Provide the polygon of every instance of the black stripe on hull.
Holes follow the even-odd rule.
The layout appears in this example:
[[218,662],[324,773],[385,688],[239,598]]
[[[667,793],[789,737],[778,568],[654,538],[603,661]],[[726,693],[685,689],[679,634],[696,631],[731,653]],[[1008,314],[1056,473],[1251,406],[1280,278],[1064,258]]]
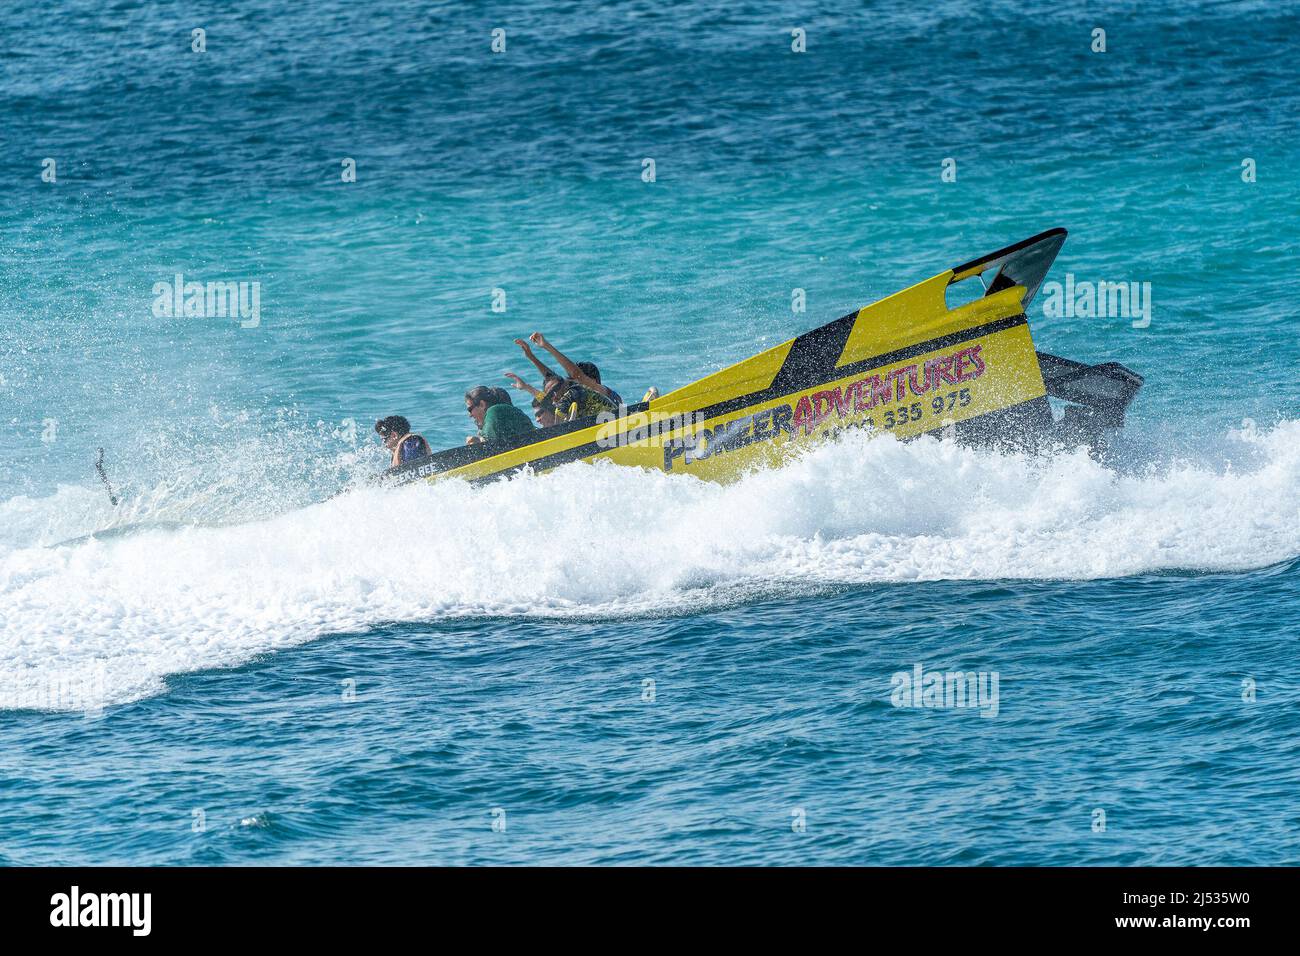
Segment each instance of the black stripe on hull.
[[827,375],[835,371],[835,365],[843,352],[856,321],[858,313],[854,312],[795,338],[784,362],[766,391],[770,392],[777,391],[783,394],[799,390],[808,382],[830,381]]
[[843,345],[828,364],[815,373],[805,359],[799,366],[800,374],[782,377],[789,362],[784,365],[770,386],[765,389],[702,408],[699,412],[710,418],[742,408],[772,400],[822,384],[865,373],[881,367],[988,335],[1026,324],[1026,317],[1021,314],[943,336],[890,352],[871,357],[837,368],[834,364],[843,350]]

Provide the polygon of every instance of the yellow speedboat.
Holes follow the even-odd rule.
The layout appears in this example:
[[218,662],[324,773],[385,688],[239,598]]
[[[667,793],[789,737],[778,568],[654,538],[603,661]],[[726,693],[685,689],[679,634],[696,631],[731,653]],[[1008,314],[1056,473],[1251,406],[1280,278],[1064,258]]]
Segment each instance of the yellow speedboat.
[[[1067,235],[1058,227],[959,266],[650,401],[626,407],[619,414],[582,419],[531,433],[508,445],[474,445],[447,449],[390,470],[385,477],[400,482],[458,477],[485,481],[529,467],[540,472],[566,463],[599,459],[726,482],[757,465],[774,466],[793,450],[850,427],[887,431],[904,438],[937,431],[963,441],[1007,443],[1033,448],[1050,439],[1101,445],[1107,430],[1122,426],[1126,409],[1144,380],[1116,362],[1092,366],[1035,351],[1026,313]],[[979,283],[974,299],[951,309],[946,301],[950,287],[964,282]],[[1054,417],[1049,395],[1065,404],[1061,419]]]

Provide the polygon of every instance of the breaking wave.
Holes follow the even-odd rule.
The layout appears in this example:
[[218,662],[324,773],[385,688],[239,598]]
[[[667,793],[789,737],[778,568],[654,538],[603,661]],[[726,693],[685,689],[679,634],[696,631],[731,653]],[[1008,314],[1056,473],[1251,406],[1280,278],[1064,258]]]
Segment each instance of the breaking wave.
[[812,449],[782,469],[755,473],[722,487],[683,476],[583,463],[476,487],[457,481],[392,489],[361,488],[316,504],[237,523],[198,523],[164,493],[123,503],[135,525],[124,527],[100,488],[64,486],[47,499],[12,498],[0,510],[0,708],[76,709],[133,700],[159,692],[169,675],[239,663],[329,633],[361,631],[381,624],[489,615],[598,617],[675,613],[766,596],[873,583],[952,579],[1085,579],[1164,571],[1229,571],[1265,567],[1300,555],[1300,421],[1285,421],[1265,431],[1248,424],[1223,436],[1197,461],[1166,460],[1115,472],[1078,451],[1038,459],[964,447],[927,437],[910,443],[853,434]]

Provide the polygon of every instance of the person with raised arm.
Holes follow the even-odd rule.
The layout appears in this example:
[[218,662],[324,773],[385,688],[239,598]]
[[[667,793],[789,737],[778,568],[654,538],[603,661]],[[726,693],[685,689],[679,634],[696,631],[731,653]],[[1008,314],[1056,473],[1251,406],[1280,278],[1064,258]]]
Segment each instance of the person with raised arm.
[[[564,417],[566,408],[568,420],[596,415],[605,412],[617,414],[623,405],[621,397],[616,391],[601,382],[600,370],[593,362],[573,362],[539,332],[534,332],[528,337],[532,343],[549,352],[561,366],[569,377],[570,387],[561,392],[555,404],[560,413],[558,417]],[[535,357],[525,343],[519,342],[529,359],[545,374],[550,370]]]

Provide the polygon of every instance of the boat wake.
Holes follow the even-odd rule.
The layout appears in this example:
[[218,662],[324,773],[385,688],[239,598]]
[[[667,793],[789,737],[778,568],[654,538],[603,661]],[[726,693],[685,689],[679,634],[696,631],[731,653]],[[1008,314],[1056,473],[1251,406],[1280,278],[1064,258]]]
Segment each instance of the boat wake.
[[135,521],[172,523],[100,535],[108,503],[100,487],[65,487],[47,499],[14,498],[0,506],[0,707],[75,710],[159,693],[167,675],[245,663],[256,656],[331,633],[360,631],[390,622],[421,622],[471,616],[607,616],[686,613],[739,600],[878,583],[959,579],[1086,579],[1165,571],[1233,571],[1264,567],[1300,557],[1300,420],[1262,430],[1249,426],[1226,434],[1195,462],[1163,460],[1116,472],[1077,451],[1036,459],[925,438],[906,443],[854,434],[812,448],[783,469],[755,472],[726,487],[679,475],[581,463],[477,487],[458,481],[356,490],[314,505],[231,524],[186,522],[172,502],[124,502]]

